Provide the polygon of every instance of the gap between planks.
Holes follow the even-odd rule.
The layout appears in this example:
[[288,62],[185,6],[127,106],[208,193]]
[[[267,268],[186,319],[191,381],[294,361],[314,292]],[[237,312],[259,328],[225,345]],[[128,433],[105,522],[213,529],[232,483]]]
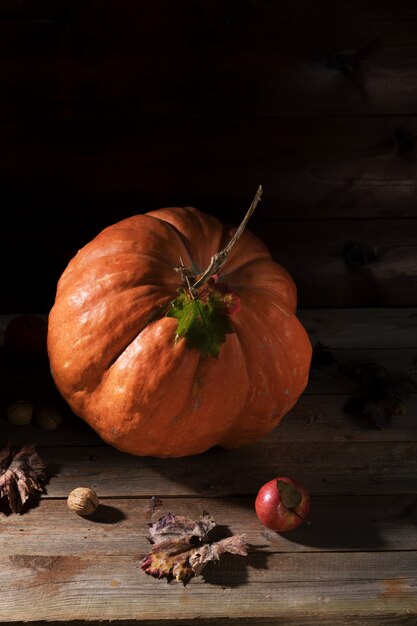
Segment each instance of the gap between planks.
[[75,557],[23,555],[0,559],[0,581],[2,592],[0,599],[0,617],[4,619],[23,620],[36,619],[60,620],[69,619],[150,619],[177,618],[184,619],[213,618],[231,615],[237,621],[240,617],[299,618],[306,614],[336,616],[360,615],[364,618],[394,614],[398,616],[417,611],[417,580],[415,576],[417,553],[360,553],[317,554],[251,554],[247,557],[226,557],[215,567],[208,566],[203,577],[192,580],[188,586],[166,584],[146,576],[140,569],[138,557],[107,556],[95,557],[81,556]]
[[41,448],[41,455],[52,477],[48,485],[48,493],[52,496],[66,496],[71,489],[81,484],[91,487],[101,494],[125,496],[169,494],[175,495],[216,496],[224,497],[244,493],[256,493],[262,484],[273,476],[288,475],[298,478],[314,494],[383,494],[414,493],[416,484],[417,442],[362,442],[300,443],[282,444],[266,439],[245,449],[244,454],[239,450],[213,449],[198,456],[175,459],[162,459],[130,456],[108,447],[70,448],[61,447]]
[[[255,515],[254,497],[238,498],[219,498],[208,501],[204,498],[162,498],[162,505],[155,508],[150,507],[150,498],[102,498],[102,504],[91,517],[79,517],[69,510],[64,499],[42,499],[38,506],[27,511],[24,516],[9,516],[0,518],[0,542],[2,556],[17,554],[64,555],[89,554],[136,555],[147,551],[149,545],[146,539],[148,522],[157,520],[166,513],[180,514],[197,520],[204,511],[212,515],[219,527],[210,536],[218,539],[230,534],[245,534],[251,550],[270,553],[339,552],[406,552],[415,550],[415,525],[417,518],[417,494],[392,496],[317,496],[313,498],[309,524],[287,533],[276,533],[262,526]],[[54,532],[59,524],[60,533]]]

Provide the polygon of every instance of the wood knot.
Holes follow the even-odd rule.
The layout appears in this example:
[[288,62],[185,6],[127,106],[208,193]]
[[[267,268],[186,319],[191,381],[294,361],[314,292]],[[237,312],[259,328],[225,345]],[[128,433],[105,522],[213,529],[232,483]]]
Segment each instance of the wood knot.
[[343,254],[344,259],[347,265],[353,269],[357,269],[375,262],[381,260],[381,254],[376,246],[371,246],[357,242],[347,242],[344,247]]

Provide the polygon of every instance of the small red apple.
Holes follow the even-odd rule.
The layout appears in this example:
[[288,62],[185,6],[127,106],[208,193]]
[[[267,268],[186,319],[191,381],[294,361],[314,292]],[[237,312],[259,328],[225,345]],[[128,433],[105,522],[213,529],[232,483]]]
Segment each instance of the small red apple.
[[256,513],[261,523],[272,530],[282,532],[288,531],[296,528],[305,522],[310,510],[311,502],[310,496],[306,488],[292,478],[286,477],[278,477],[264,484],[260,489],[256,497],[255,506]]

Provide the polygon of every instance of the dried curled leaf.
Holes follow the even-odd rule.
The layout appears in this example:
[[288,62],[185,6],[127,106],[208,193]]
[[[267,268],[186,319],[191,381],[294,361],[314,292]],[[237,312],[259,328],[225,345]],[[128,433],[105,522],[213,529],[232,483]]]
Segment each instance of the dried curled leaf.
[[[357,387],[356,393],[345,403],[344,408],[345,413],[354,417],[365,420],[371,425],[379,429],[383,429],[389,426],[393,417],[405,414],[407,410],[406,403],[411,394],[416,391],[417,387],[416,383],[412,376],[417,372],[414,362],[410,372],[397,372],[388,370],[381,364],[371,361],[362,361],[340,362],[335,359],[329,348],[318,341],[313,351],[312,370],[317,371],[334,380],[343,384],[349,382],[354,383]],[[334,365],[330,373],[319,366]]]
[[197,522],[181,515],[176,516],[168,513],[155,522],[149,524],[149,539],[153,544],[151,551],[142,559],[141,567],[148,574],[158,578],[174,579],[179,582],[187,583],[194,576],[199,575],[209,561],[218,561],[221,555],[225,553],[246,556],[248,549],[244,535],[237,535],[210,543],[208,539],[208,534],[216,525],[211,516],[204,513]]
[[235,535],[233,536],[222,539],[216,542],[204,544],[198,548],[195,549],[189,558],[194,575],[200,574],[206,564],[211,561],[218,561],[221,555],[227,553],[242,556],[247,556],[248,550],[246,540],[244,535]]
[[376,379],[384,375],[386,369],[383,365],[373,362],[364,362],[338,363],[338,373],[346,380],[348,379],[360,385],[369,385]]
[[0,498],[3,497],[7,498],[10,508],[13,513],[20,513],[23,506],[33,494],[44,492],[44,483],[46,479],[45,466],[43,462],[37,453],[33,444],[24,446],[20,451],[14,451],[9,443],[5,448],[0,451]]
[[405,414],[406,412],[406,401],[416,389],[415,382],[407,375],[400,373],[384,372],[371,379],[368,385],[357,395],[349,399],[345,406],[345,412],[357,417],[364,418],[375,427],[379,429],[383,429],[389,425],[392,417]]
[[201,540],[205,540],[210,530],[215,527],[215,523],[211,516],[205,513],[201,516],[199,521],[195,521],[180,515],[174,516],[169,512],[154,523],[149,523],[149,539],[155,544],[167,539],[174,539],[180,537],[195,537]]

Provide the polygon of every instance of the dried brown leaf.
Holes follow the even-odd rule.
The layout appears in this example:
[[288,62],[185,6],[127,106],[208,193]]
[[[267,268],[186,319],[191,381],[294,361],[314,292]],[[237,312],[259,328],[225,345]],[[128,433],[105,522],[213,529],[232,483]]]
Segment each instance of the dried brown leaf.
[[216,524],[209,514],[203,514],[197,522],[184,516],[168,513],[155,522],[149,525],[149,539],[154,543],[158,543],[169,538],[186,537],[196,537],[202,540],[206,538],[208,533]]
[[183,516],[168,513],[156,522],[150,524],[149,538],[154,544],[152,548],[142,561],[141,567],[148,574],[158,578],[174,579],[186,583],[194,576],[199,575],[209,561],[218,561],[223,553],[228,553],[243,556],[247,556],[247,546],[244,535],[238,535],[226,538],[212,543],[208,542],[208,534],[216,525],[210,515],[204,513],[197,522]]
[[20,513],[24,504],[28,501],[31,496],[35,494],[44,492],[44,483],[46,479],[45,466],[43,462],[37,453],[33,444],[27,445],[22,448],[17,452],[12,449],[10,443],[5,448],[0,451],[0,497],[6,497],[12,513]]
[[199,574],[207,563],[211,561],[218,561],[221,555],[226,553],[243,556],[247,556],[248,552],[248,547],[246,542],[245,535],[235,535],[210,544],[204,544],[200,547],[195,549],[189,558],[191,566],[195,575]]
[[364,387],[361,393],[349,399],[345,406],[345,412],[354,416],[364,418],[375,427],[379,429],[385,429],[391,422],[392,417],[405,414],[407,410],[406,407],[406,401],[410,396],[412,392],[416,390],[416,385],[412,378],[405,374],[392,372],[385,372],[382,374],[374,377],[368,385]]

